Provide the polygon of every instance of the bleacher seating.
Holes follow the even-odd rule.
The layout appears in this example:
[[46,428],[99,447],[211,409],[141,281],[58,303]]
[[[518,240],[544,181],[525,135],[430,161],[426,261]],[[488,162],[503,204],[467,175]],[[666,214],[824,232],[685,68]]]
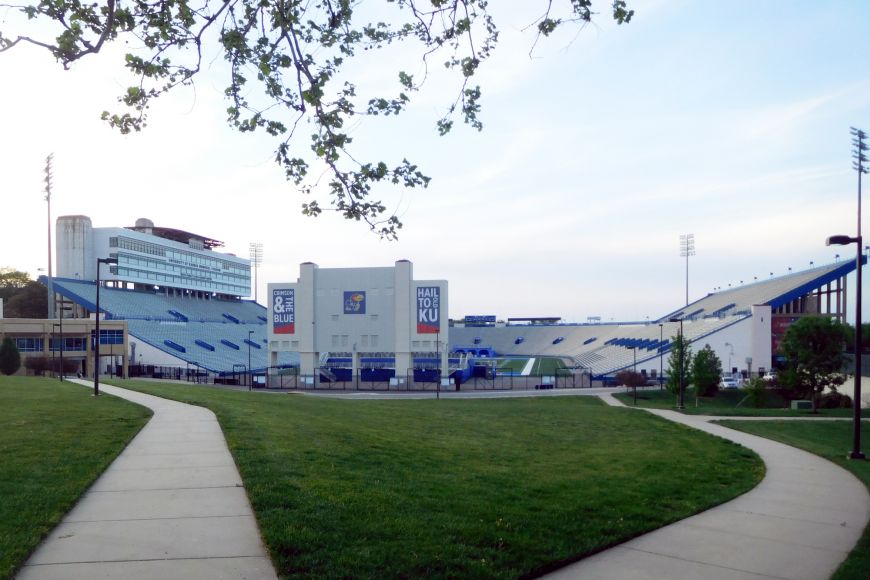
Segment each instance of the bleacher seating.
[[608,375],[633,366],[636,357],[638,368],[658,368],[659,356],[668,356],[671,346],[671,337],[678,335],[680,324],[670,319],[683,319],[683,332],[690,342],[699,342],[711,335],[750,317],[752,305],[767,304],[775,308],[844,274],[855,265],[841,262],[821,266],[771,279],[742,285],[708,295],[655,321],[638,323],[531,325],[518,325],[491,327],[455,327],[450,329],[450,342],[452,346],[466,346],[482,339],[499,355],[512,356],[551,356],[562,357],[578,366],[590,369],[594,375]]
[[[135,341],[140,341],[175,356],[187,364],[194,365],[218,374],[232,373],[235,367],[248,365],[248,332],[252,331],[250,346],[251,367],[256,371],[264,369],[267,364],[267,350],[262,347],[267,344],[265,308],[252,301],[213,300],[182,296],[170,296],[138,291],[110,288],[100,288],[100,306],[108,318],[127,320],[129,333]],[[76,280],[54,279],[55,290],[91,311],[95,310],[96,288],[95,284]],[[279,353],[278,365],[298,364],[298,357],[290,353]]]

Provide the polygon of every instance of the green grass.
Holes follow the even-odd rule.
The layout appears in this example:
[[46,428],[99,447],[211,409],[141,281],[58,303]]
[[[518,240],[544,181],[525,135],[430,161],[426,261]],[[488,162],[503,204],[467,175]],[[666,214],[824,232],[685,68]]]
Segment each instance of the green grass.
[[[749,421],[720,421],[722,425],[785,443],[808,451],[831,461],[852,472],[870,489],[870,461],[858,461],[846,459],[847,452],[852,449],[852,423],[847,421],[827,422],[801,421]],[[868,526],[854,549],[832,578],[834,580],[865,580],[870,574],[870,526]],[[863,430],[867,432],[868,422],[862,420]]]
[[[282,577],[451,577],[504,578],[533,574],[602,549],[735,497],[755,485],[763,475],[762,462],[751,451],[652,416],[604,406],[596,399],[583,397],[526,399],[361,401],[232,391],[215,388],[122,381],[122,386],[208,407],[216,412],[240,471],[276,569]],[[687,470],[684,457],[697,458]]]
[[75,503],[88,486],[98,477],[145,423],[150,414],[149,410],[110,396],[93,397],[87,388],[46,378],[0,376],[0,502],[0,579],[11,578],[14,572]]
[[505,358],[497,359],[497,369],[506,372],[512,372],[518,374],[524,369],[528,361],[528,357],[521,358]]
[[[755,408],[750,406],[748,401],[743,402],[741,406],[737,406],[746,396],[740,389],[720,390],[716,397],[700,397],[697,406],[693,388],[689,388],[684,395],[685,414],[696,415],[733,416],[803,417],[852,417],[852,409],[820,409],[816,415],[809,411],[794,411],[785,407],[783,400],[773,393],[768,394],[768,408]],[[655,408],[675,410],[676,398],[670,392],[656,388],[637,389],[637,407]],[[615,397],[627,405],[634,405],[632,391],[616,393]],[[870,417],[870,410],[864,408],[861,415]]]
[[546,357],[537,357],[533,366],[532,373],[530,374],[537,376],[555,376],[559,370],[566,368],[564,363],[560,358]]

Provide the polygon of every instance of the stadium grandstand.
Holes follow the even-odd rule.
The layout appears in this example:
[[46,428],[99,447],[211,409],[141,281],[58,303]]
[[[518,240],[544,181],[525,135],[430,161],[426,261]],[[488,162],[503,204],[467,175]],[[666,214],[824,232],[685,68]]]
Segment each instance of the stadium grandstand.
[[[264,372],[267,366],[266,341],[266,308],[242,296],[250,296],[250,261],[215,250],[224,244],[212,238],[172,228],[157,227],[148,219],[139,219],[134,226],[125,228],[93,228],[87,216],[62,216],[57,219],[57,251],[58,277],[40,279],[54,294],[56,303],[69,305],[57,310],[66,316],[93,318],[97,310],[97,267],[100,275],[99,310],[103,319],[126,321],[130,339],[129,370],[131,375],[181,376],[182,372],[221,378]],[[298,357],[283,352],[277,366],[298,365]],[[121,367],[113,359],[105,370]],[[82,356],[83,368],[88,357]]]
[[723,362],[723,370],[745,376],[756,375],[781,364],[782,358],[778,350],[779,341],[789,325],[802,316],[821,314],[829,315],[842,322],[845,318],[846,275],[855,270],[855,263],[851,261],[825,265],[712,293],[699,300],[652,321],[578,324],[542,324],[537,319],[523,324],[454,324],[450,333],[450,350],[485,358],[494,356],[525,357],[543,356],[558,357],[576,369],[583,369],[597,379],[611,377],[621,370],[634,368],[652,377],[659,376],[666,365],[673,338],[682,332],[695,350],[709,344]]
[[[566,324],[557,315],[538,318],[509,318],[507,324],[496,322],[496,316],[471,316],[439,329],[450,356],[443,356],[437,335],[409,335],[400,346],[379,343],[392,335],[392,316],[402,316],[411,330],[419,329],[420,320],[403,310],[384,311],[380,326],[359,326],[355,321],[377,317],[374,310],[363,316],[349,314],[350,327],[323,329],[321,343],[300,354],[295,340],[272,333],[268,309],[250,299],[251,265],[248,260],[218,251],[222,242],[182,230],[155,226],[149,219],[139,219],[134,226],[121,228],[93,228],[87,216],[63,216],[57,219],[57,277],[40,279],[49,287],[55,305],[64,317],[93,319],[97,310],[97,278],[100,282],[100,313],[104,319],[125,322],[129,336],[129,351],[122,358],[110,353],[106,371],[128,368],[131,376],[168,376],[194,373],[212,380],[236,381],[240,375],[299,373],[304,358],[324,382],[345,381],[346,367],[359,376],[385,381],[387,367],[415,369],[408,382],[417,382],[416,373],[440,374],[440,380],[461,372],[463,382],[476,370],[485,370],[485,377],[501,373],[519,375],[554,373],[541,363],[547,357],[589,379],[607,380],[621,370],[634,368],[652,378],[662,377],[675,335],[682,333],[696,351],[709,343],[719,357],[726,373],[753,376],[783,364],[778,344],[788,327],[801,316],[826,315],[845,321],[846,276],[856,269],[853,261],[832,263],[715,292],[653,320],[603,323],[592,318],[587,324]],[[323,269],[320,276],[334,275],[339,280],[323,292],[346,286],[360,272]],[[78,354],[82,374],[91,374],[90,348]],[[319,316],[327,326],[343,319],[343,315],[324,310]],[[372,289],[370,308],[376,308],[380,296]],[[446,315],[446,281],[442,281],[443,305]],[[492,364],[493,359],[520,359],[504,364]],[[402,370],[388,378],[401,380]],[[424,289],[436,283],[423,280]],[[589,380],[571,384],[591,385]]]

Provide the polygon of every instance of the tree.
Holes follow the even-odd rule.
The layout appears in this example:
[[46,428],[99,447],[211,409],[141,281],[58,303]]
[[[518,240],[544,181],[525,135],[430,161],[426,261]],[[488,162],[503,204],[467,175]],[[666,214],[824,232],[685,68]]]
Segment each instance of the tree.
[[637,393],[637,387],[646,385],[647,379],[645,375],[631,370],[624,370],[617,373],[615,377],[617,383],[633,390],[635,402],[636,405]]
[[3,340],[0,344],[0,372],[6,375],[11,375],[17,372],[21,365],[21,358],[17,347],[12,338],[7,336]]
[[779,381],[782,388],[792,391],[796,396],[812,398],[813,412],[818,410],[818,397],[827,387],[836,392],[837,387],[846,380],[842,372],[844,361],[844,349],[848,332],[843,325],[834,322],[827,316],[805,316],[790,326],[782,340],[782,348],[786,358],[787,370],[780,374]]
[[[689,341],[682,335],[671,337],[671,354],[668,360],[668,379],[666,383],[666,387],[671,393],[678,394],[681,390],[684,392],[690,376],[690,365],[692,358],[691,347]],[[680,379],[682,379],[682,386],[680,380]]]
[[19,271],[8,267],[0,268],[0,298],[6,302],[17,292],[31,281],[30,276],[25,272]]
[[[213,63],[212,53],[218,51],[229,65],[226,94],[228,122],[240,132],[264,131],[277,141],[276,159],[288,178],[306,194],[314,193],[323,174],[330,175],[325,186],[333,209],[348,219],[364,221],[382,237],[395,238],[402,224],[374,195],[380,183],[425,188],[431,179],[410,161],[364,160],[353,145],[350,129],[360,117],[400,115],[424,83],[435,58],[457,75],[458,92],[434,126],[441,136],[451,131],[457,112],[465,123],[480,131],[481,89],[471,81],[497,45],[499,31],[486,0],[387,0],[372,7],[348,0],[280,0],[272,3],[255,0],[132,2],[109,0],[103,5],[72,0],[41,0],[33,5],[1,5],[20,12],[19,31],[0,33],[0,53],[27,42],[47,50],[67,69],[80,59],[100,51],[110,42],[135,48],[125,56],[125,65],[136,80],[118,99],[128,109],[122,113],[102,112],[102,118],[123,133],[142,130],[151,101],[181,86],[194,84],[204,59]],[[358,80],[352,80],[356,64],[369,52],[395,43],[416,44],[421,56],[421,76],[399,70],[392,94],[358,93]],[[540,1],[543,13],[530,25],[536,42],[569,24],[581,28],[594,18],[593,0]],[[629,23],[634,13],[623,0],[607,0],[616,23]],[[308,154],[291,142],[304,122],[312,126]],[[302,213],[316,217],[325,209],[317,198],[302,205]],[[31,28],[41,32],[48,27],[53,31],[44,37],[32,36]]]
[[19,289],[7,302],[4,309],[4,315],[9,318],[46,318],[47,314],[47,288],[38,282],[30,281],[24,287]]
[[698,396],[713,396],[716,394],[722,374],[722,368],[721,361],[712,349],[708,343],[703,348],[696,353],[692,360],[691,371],[691,380]]

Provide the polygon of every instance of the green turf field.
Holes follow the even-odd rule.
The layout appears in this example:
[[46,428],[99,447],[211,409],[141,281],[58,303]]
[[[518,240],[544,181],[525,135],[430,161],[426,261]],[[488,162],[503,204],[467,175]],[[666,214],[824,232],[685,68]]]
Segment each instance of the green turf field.
[[502,373],[513,373],[516,375],[520,375],[527,365],[530,359],[534,360],[529,376],[553,376],[557,374],[558,370],[567,368],[562,359],[551,357],[506,357],[490,359],[496,363],[498,371]]

